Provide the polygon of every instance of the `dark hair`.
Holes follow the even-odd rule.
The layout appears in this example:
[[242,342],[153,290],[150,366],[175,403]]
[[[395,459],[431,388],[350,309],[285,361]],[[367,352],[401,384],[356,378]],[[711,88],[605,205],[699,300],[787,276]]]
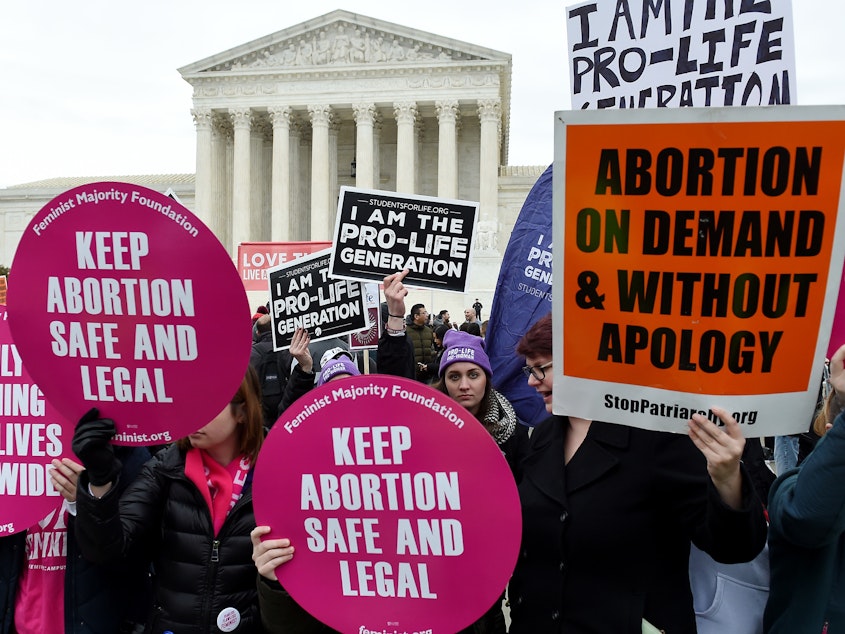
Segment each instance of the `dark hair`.
[[474,322],[463,322],[459,328],[462,331],[467,332],[476,336],[481,336],[481,329],[478,323]]
[[435,336],[442,341],[446,333],[452,329],[448,326],[444,324],[438,326],[434,331]]
[[438,313],[438,317],[442,318],[444,314],[448,313],[449,312],[447,309],[443,309]]
[[414,304],[411,309],[411,315],[415,316],[419,314],[420,309],[424,309],[425,308],[424,304],[418,303],[419,304]]
[[[252,464],[254,464],[264,439],[263,416],[259,380],[255,369],[250,364],[238,389],[229,404],[233,414],[237,415],[238,411],[243,414],[243,423],[238,426],[239,439],[238,454],[247,456]],[[191,448],[190,439],[186,437],[176,441],[181,450],[186,451]]]
[[552,317],[550,312],[531,326],[519,342],[516,348],[517,353],[524,357],[529,357],[552,356]]
[[257,319],[255,326],[257,333],[262,334],[266,332],[270,332],[272,326],[271,317],[267,314],[262,314],[262,316]]

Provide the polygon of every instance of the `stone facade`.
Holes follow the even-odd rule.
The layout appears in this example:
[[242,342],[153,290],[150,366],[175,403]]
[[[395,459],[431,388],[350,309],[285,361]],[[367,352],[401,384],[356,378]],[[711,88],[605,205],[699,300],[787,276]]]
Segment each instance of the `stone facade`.
[[[343,11],[335,11],[178,69],[184,79],[193,86],[192,112],[196,127],[196,175],[192,183],[190,176],[138,177],[131,181],[162,191],[180,185],[179,199],[199,216],[234,256],[241,241],[328,240],[333,232],[339,189],[342,185],[480,202],[480,215],[467,297],[424,293],[419,297],[433,313],[445,306],[457,317],[477,297],[489,308],[501,257],[522,202],[545,166],[507,168],[511,74],[511,55]],[[10,260],[25,225],[43,204],[72,185],[59,179],[0,190],[0,264]],[[89,180],[128,180],[117,176]]]

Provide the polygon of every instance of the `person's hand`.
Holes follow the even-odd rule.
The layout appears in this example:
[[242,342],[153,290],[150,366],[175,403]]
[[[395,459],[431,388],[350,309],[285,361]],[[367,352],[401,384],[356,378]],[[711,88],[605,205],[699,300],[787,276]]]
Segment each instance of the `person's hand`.
[[405,298],[409,292],[403,283],[404,278],[408,275],[410,269],[405,269],[399,272],[386,276],[383,281],[384,293],[388,308],[388,313],[392,315],[402,316],[406,315]]
[[310,341],[310,336],[307,330],[303,328],[297,328],[291,340],[290,349],[291,356],[296,359],[303,372],[310,373],[313,371],[313,359],[309,349]]
[[837,392],[841,399],[845,399],[845,344],[836,350],[829,361],[830,378],[829,379],[831,387]]
[[99,412],[97,408],[92,408],[80,419],[76,426],[72,442],[72,450],[80,460],[88,473],[90,484],[94,486],[103,486],[113,482],[121,469],[121,463],[116,457],[112,446],[110,442],[116,432],[114,422],[110,419],[99,418]]
[[277,581],[275,570],[278,566],[291,560],[294,554],[294,547],[290,545],[290,540],[285,538],[279,539],[270,539],[262,541],[261,537],[271,531],[270,526],[258,526],[250,532],[253,548],[252,558],[260,575],[270,580]]
[[694,414],[689,422],[689,435],[693,442],[706,459],[708,472],[722,499],[731,508],[738,509],[742,506],[740,461],[745,445],[745,439],[738,423],[726,410],[712,406],[711,410],[724,424],[724,428],[719,427],[702,414]]
[[79,474],[84,470],[84,466],[68,458],[63,458],[62,460],[54,459],[51,462],[52,468],[49,469],[49,475],[54,488],[58,491],[63,498],[69,502],[76,502],[77,483]]

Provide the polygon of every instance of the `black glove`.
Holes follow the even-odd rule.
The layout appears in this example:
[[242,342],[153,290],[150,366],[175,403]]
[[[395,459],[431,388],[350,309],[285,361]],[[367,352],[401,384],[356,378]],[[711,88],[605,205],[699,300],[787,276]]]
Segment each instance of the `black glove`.
[[88,473],[90,485],[101,486],[114,482],[122,467],[121,463],[116,457],[112,446],[110,442],[116,432],[114,422],[110,419],[100,419],[98,408],[92,408],[80,419],[76,426],[72,442],[72,450],[80,460]]

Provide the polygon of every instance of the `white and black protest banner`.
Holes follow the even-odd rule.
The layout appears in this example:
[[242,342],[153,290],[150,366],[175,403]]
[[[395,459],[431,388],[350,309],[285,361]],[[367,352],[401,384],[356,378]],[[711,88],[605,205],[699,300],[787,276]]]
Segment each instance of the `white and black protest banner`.
[[385,276],[407,268],[410,272],[403,281],[407,286],[464,292],[466,288],[474,229],[478,213],[478,203],[373,190],[363,190],[341,187],[330,268],[332,277],[381,282]]
[[329,274],[330,250],[327,249],[272,268],[268,270],[274,350],[287,349],[296,330],[301,327],[307,329],[313,342],[367,329],[369,325],[365,302],[364,284],[350,280],[332,278]]
[[797,95],[791,0],[728,0],[717,2],[710,0],[689,0],[673,3],[668,0],[591,0],[567,8],[567,27],[572,109],[795,104]]

